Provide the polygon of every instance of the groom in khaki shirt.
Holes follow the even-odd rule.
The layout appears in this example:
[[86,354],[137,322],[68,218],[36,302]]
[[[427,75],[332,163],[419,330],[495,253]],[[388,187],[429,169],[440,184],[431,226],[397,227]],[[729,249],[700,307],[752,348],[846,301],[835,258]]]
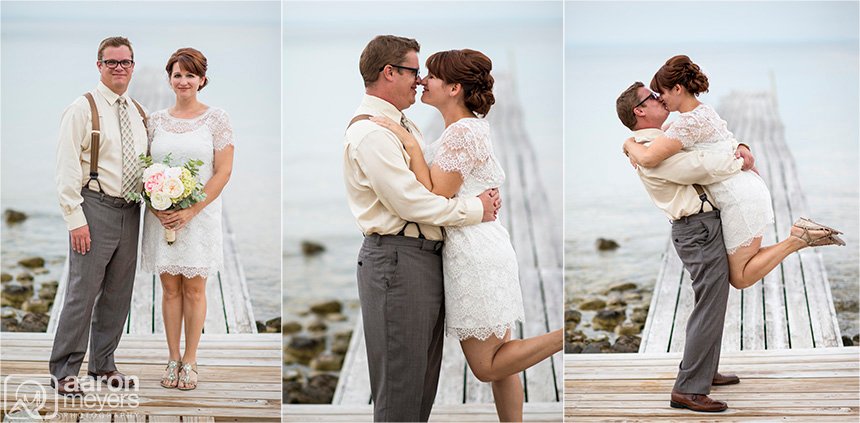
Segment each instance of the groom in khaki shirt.
[[[662,210],[672,223],[672,241],[680,259],[691,276],[695,299],[695,306],[688,319],[683,357],[669,403],[673,407],[708,412],[719,412],[727,409],[726,403],[708,397],[711,385],[727,385],[741,382],[737,376],[718,373],[720,350],[729,289],[728,264],[717,203],[713,204],[706,186],[721,181],[753,166],[754,160],[747,146],[736,146],[736,157],[722,153],[703,151],[682,151],[669,157],[656,167],[646,168],[634,165],[642,182],[655,205]],[[623,124],[632,130],[636,142],[647,143],[664,134],[661,128],[669,113],[660,99],[640,82],[635,82],[617,98],[617,113]],[[698,193],[693,184],[702,185],[703,195]]]
[[375,421],[427,421],[436,395],[440,368],[444,333],[444,307],[441,253],[444,226],[462,226],[493,220],[500,204],[497,190],[487,190],[478,197],[449,199],[430,193],[409,169],[410,156],[393,133],[368,120],[368,116],[385,116],[399,122],[421,142],[420,130],[401,112],[414,103],[419,77],[418,43],[412,39],[386,35],[373,38],[362,52],[359,65],[367,92],[346,130],[344,152],[344,176],[350,208],[365,238],[358,259],[357,277],[367,352]]

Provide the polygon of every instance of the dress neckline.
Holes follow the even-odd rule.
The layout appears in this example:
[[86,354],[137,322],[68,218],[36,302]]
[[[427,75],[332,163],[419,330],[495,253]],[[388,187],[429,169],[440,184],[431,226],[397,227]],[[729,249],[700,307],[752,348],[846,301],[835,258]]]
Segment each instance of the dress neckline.
[[212,106],[208,106],[203,112],[198,115],[194,117],[188,118],[183,118],[177,117],[173,115],[169,112],[169,109],[165,109],[165,114],[169,117],[176,120],[187,121],[192,121],[200,118],[206,115],[212,110]]

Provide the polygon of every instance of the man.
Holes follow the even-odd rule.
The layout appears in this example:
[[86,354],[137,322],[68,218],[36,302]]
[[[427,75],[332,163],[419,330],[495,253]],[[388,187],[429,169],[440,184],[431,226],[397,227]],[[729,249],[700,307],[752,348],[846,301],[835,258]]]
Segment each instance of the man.
[[[695,411],[718,412],[727,409],[726,403],[709,398],[710,385],[723,385],[740,383],[735,375],[723,375],[717,372],[729,287],[729,268],[718,210],[708,195],[707,185],[722,181],[742,170],[752,168],[754,159],[746,146],[737,146],[735,157],[712,152],[696,151],[690,152],[682,151],[664,160],[659,166],[648,169],[636,165],[641,180],[652,200],[672,221],[672,240],[679,257],[691,275],[696,303],[687,323],[684,353],[670,401],[671,407],[691,409]],[[651,92],[640,82],[636,82],[619,96],[616,103],[619,118],[625,126],[634,131],[634,140],[640,143],[648,143],[663,134],[661,128],[669,113],[657,94]],[[697,193],[697,184],[703,193]]]
[[500,202],[497,190],[487,190],[477,198],[449,199],[434,195],[419,183],[409,168],[409,156],[393,133],[368,120],[369,115],[386,116],[401,124],[421,141],[420,130],[401,112],[414,103],[419,77],[418,43],[412,39],[386,35],[378,36],[368,43],[360,57],[360,71],[364,81],[366,94],[345,133],[344,174],[350,208],[366,238],[359,254],[357,276],[366,343],[375,421],[427,421],[436,393],[441,361],[444,324],[444,307],[441,253],[443,234],[441,226],[459,226],[494,220]]
[[69,273],[63,309],[59,317],[49,366],[58,392],[64,395],[82,395],[77,376],[90,339],[88,375],[116,387],[134,385],[134,380],[117,371],[114,356],[129,310],[136,267],[140,209],[138,203],[124,200],[127,194],[140,191],[140,167],[138,155],[147,151],[147,136],[142,114],[126,93],[134,68],[134,59],[131,43],[124,37],[109,37],[99,44],[96,66],[100,73],[100,82],[91,94],[98,112],[99,123],[98,150],[94,151],[91,107],[87,98],[79,97],[65,110],[61,121],[57,157],[57,185],[60,203],[70,234]]

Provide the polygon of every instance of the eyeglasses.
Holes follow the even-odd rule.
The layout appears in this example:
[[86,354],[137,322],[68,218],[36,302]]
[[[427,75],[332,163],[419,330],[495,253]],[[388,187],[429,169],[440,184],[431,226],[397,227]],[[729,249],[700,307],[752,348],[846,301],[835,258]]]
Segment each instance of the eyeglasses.
[[637,104],[633,107],[635,108],[639,107],[647,101],[647,100],[652,99],[659,101],[660,97],[657,93],[652,92]]
[[111,59],[101,60],[101,64],[102,63],[111,69],[115,69],[118,65],[125,69],[129,68],[133,66],[135,62],[129,59],[121,60],[120,61]]
[[[416,78],[417,78],[421,77],[419,76],[420,68],[414,68],[405,66],[390,64],[387,66],[390,66],[394,68],[407,70],[412,72]],[[384,70],[384,65],[380,70],[380,71]]]

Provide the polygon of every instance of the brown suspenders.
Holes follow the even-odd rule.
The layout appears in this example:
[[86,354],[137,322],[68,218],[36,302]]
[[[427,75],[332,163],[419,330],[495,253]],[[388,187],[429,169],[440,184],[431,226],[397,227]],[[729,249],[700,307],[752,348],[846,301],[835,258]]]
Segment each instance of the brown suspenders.
[[[97,107],[94,98],[91,93],[88,92],[83,95],[88,101],[91,111],[91,121],[92,125],[91,138],[90,168],[89,179],[84,186],[89,187],[94,180],[98,185],[99,192],[103,193],[102,187],[98,179],[98,167],[99,145],[100,135],[99,116]],[[143,120],[144,126],[147,129],[147,118],[141,106],[133,98],[132,101]],[[149,146],[147,149],[147,155],[149,155]]]
[[366,114],[362,114],[354,117],[353,118],[349,123],[347,127],[347,129],[355,123],[361,120],[366,120],[373,116],[372,115]]
[[701,201],[701,204],[699,213],[702,213],[704,211],[704,207],[705,201],[711,206],[712,210],[718,210],[716,206],[712,203],[710,201],[702,186],[698,184],[693,184],[694,188],[698,194]]

